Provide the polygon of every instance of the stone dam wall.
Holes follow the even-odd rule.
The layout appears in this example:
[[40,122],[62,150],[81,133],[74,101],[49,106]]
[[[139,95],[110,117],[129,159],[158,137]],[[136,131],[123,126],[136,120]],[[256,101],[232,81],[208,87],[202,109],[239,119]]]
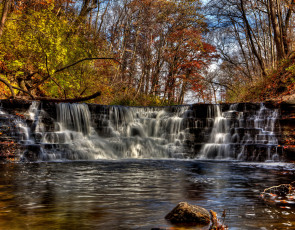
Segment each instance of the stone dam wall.
[[[238,159],[238,153],[245,152],[240,160],[253,161],[263,161],[267,160],[267,151],[275,152],[280,158],[280,160],[295,161],[295,104],[276,104],[268,103],[264,104],[268,110],[278,110],[278,117],[274,124],[273,136],[278,140],[277,145],[270,150],[266,148],[262,136],[262,141],[255,143],[245,141],[247,136],[254,134],[258,130],[246,125],[259,110],[262,104],[250,103],[239,103],[234,106],[234,112],[224,113],[229,127],[240,127],[229,129],[230,134],[232,138],[231,144],[231,157]],[[0,113],[0,156],[2,160],[18,158],[25,150],[29,159],[36,160],[35,153],[39,151],[39,146],[35,144],[29,145],[22,142],[24,138],[19,131],[15,121],[18,120],[25,123],[31,130],[35,130],[34,118],[28,116],[28,111],[32,103],[31,101],[19,100],[2,100],[0,103],[0,109],[5,111],[5,115]],[[204,144],[212,142],[212,130],[216,128],[215,120],[216,112],[211,104],[192,104],[189,109],[188,115],[183,119],[182,126],[187,130],[183,139],[183,145],[186,153],[186,157],[193,158],[198,157],[204,149]],[[88,107],[91,114],[91,124],[100,137],[108,137],[110,130],[106,121],[110,118],[111,106],[88,104]],[[44,112],[41,119],[46,132],[54,131],[57,117],[57,111],[56,104],[51,102],[43,102],[39,105]],[[230,104],[220,104],[221,112],[232,111],[232,105]],[[42,137],[39,132],[32,132],[32,137],[37,143]],[[179,106],[172,106],[164,108],[172,113],[179,109]],[[244,117],[238,121],[241,123],[245,123],[245,125],[237,125],[238,117],[242,113]],[[212,153],[207,153],[206,157],[211,157]],[[257,152],[253,159],[253,152]],[[52,145],[47,147],[52,148]]]

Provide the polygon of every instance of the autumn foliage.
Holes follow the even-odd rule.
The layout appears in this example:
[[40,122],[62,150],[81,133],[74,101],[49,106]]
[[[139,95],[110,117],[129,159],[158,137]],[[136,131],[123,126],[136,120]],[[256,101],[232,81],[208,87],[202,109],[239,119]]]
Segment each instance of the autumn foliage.
[[208,0],[206,7],[206,12],[210,21],[210,40],[216,47],[220,56],[219,62],[208,80],[217,87],[218,86],[221,99],[228,102],[239,102],[250,101],[254,102],[268,100],[280,101],[283,96],[294,94],[294,77],[295,17],[295,0],[269,0],[265,1],[243,0],[236,1],[222,0]]
[[100,1],[48,0],[18,1],[6,0],[1,3],[3,13],[7,9],[4,19],[3,33],[0,37],[0,76],[1,82],[0,93],[1,97],[8,97],[13,96],[27,98],[78,98],[100,92],[102,96],[91,101],[106,104],[122,103],[130,105],[151,104],[174,104],[183,103],[186,94],[191,91],[202,95],[207,86],[202,80],[202,71],[208,67],[213,59],[217,57],[215,48],[206,42],[203,36],[206,30],[206,24],[200,11],[201,3],[197,0],[174,1],[162,0],[130,0],[114,1],[110,0]]
[[280,102],[290,95],[295,95],[295,53],[293,53],[288,57],[282,60],[276,69],[269,73],[266,77],[243,85],[243,89],[237,94],[228,93],[228,100],[230,101],[234,100],[235,101],[249,101],[253,102],[262,101],[273,101]]

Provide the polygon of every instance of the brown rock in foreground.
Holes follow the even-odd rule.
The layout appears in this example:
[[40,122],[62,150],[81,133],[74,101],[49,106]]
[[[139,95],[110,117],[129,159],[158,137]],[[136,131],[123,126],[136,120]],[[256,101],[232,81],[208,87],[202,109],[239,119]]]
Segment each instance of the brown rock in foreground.
[[165,219],[166,219],[173,223],[189,223],[204,224],[209,224],[210,222],[210,213],[205,209],[201,207],[195,205],[191,205],[186,202],[180,202],[171,212],[166,215]]

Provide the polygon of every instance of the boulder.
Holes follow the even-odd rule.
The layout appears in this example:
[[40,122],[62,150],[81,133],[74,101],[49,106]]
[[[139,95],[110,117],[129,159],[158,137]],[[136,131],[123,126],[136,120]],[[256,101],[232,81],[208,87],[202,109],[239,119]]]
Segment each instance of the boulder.
[[206,225],[210,223],[210,213],[205,209],[199,206],[193,205],[191,205],[186,202],[180,202],[171,212],[166,215],[165,219],[169,220],[172,223],[178,223],[176,224],[182,223],[186,224],[186,223],[190,224],[194,223],[195,224],[201,224]]

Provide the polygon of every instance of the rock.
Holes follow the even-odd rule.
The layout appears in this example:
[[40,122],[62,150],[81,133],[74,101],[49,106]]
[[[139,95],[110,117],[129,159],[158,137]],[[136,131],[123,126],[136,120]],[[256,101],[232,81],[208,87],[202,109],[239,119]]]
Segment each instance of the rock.
[[171,212],[166,215],[165,219],[169,220],[172,223],[187,223],[204,224],[209,224],[210,222],[210,213],[205,209],[201,207],[195,205],[191,205],[186,202],[180,202]]
[[27,150],[25,151],[23,155],[24,159],[23,160],[33,161],[37,161],[38,160],[41,153],[41,146],[36,144],[32,144],[27,146]]
[[262,192],[260,196],[265,202],[279,204],[294,204],[295,198],[295,189],[294,184],[295,186],[295,181],[289,184],[283,184],[278,186],[274,186],[266,189]]
[[264,193],[274,194],[278,196],[284,197],[291,193],[291,192],[293,188],[291,184],[281,184],[283,185],[275,186],[271,187],[264,190]]

